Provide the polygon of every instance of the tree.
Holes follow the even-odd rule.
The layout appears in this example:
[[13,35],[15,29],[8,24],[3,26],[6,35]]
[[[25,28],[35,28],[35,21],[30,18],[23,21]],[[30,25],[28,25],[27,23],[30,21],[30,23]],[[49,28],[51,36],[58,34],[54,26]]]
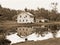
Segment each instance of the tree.
[[57,30],[58,32],[57,25],[50,25],[50,28],[49,26],[51,33],[52,33],[54,38],[56,38]]
[[43,28],[39,27],[41,28],[36,28],[36,30],[35,31],[37,35],[38,33],[38,37],[40,34],[43,38],[45,35],[43,35],[48,33],[48,28]]

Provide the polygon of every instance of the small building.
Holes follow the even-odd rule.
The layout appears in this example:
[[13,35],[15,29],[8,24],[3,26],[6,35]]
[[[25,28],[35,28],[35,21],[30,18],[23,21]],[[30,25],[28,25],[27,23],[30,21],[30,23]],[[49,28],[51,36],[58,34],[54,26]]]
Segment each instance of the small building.
[[33,33],[34,31],[33,27],[29,26],[27,27],[19,27],[17,28],[17,32],[19,36],[24,36],[24,37],[29,35]]
[[17,20],[16,18],[17,23],[34,23],[34,17],[31,13],[27,12],[21,12],[21,13],[17,15]]
[[36,17],[35,20],[36,23],[40,23],[40,22],[44,23],[45,22],[49,22],[49,20],[42,17]]

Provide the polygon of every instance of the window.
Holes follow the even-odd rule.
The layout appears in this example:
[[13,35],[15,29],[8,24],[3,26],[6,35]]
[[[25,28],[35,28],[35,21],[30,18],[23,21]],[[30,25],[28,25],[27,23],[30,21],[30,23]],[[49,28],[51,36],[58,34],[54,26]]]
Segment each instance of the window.
[[23,21],[24,23],[24,20]]
[[26,18],[28,16],[23,17]]
[[26,33],[25,31],[24,33]]
[[26,15],[25,17],[27,17]]
[[28,29],[25,30],[28,31]]
[[32,28],[32,26],[29,27]]
[[24,30],[24,29],[23,28],[23,30]]
[[21,30],[20,28],[19,30]]
[[20,15],[20,17],[21,17],[21,16]]

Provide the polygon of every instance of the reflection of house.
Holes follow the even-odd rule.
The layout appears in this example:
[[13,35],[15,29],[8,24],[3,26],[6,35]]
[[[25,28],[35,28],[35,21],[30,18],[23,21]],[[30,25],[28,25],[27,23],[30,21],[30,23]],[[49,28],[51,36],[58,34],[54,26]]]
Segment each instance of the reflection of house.
[[17,19],[17,23],[34,23],[34,17],[31,13],[27,12],[23,12],[19,14],[18,15],[16,21]]
[[17,29],[18,35],[23,36],[27,36],[33,33],[33,27],[29,27],[31,26],[27,27],[18,27]]
[[34,20],[37,20],[34,22],[38,23],[43,22],[41,23],[45,22],[49,22],[49,20],[42,17],[38,17]]

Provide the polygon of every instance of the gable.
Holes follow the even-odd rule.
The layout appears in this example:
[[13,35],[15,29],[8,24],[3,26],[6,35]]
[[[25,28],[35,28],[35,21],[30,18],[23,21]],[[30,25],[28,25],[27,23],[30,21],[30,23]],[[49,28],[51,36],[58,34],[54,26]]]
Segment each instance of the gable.
[[31,13],[27,12],[23,12],[17,15],[30,15],[28,16],[33,17],[33,15]]
[[22,12],[16,15],[12,18],[14,20],[21,15],[21,16],[26,15],[31,17],[34,18],[33,14],[32,14],[28,12]]

